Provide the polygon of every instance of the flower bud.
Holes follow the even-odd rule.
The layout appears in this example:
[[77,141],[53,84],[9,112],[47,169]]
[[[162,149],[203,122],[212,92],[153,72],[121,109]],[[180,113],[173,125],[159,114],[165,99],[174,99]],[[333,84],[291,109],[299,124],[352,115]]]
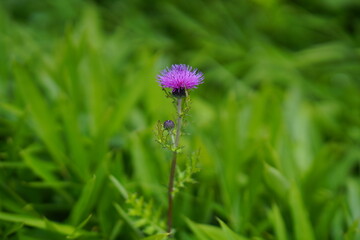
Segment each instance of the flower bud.
[[175,127],[175,123],[171,120],[166,120],[163,125],[166,130],[170,130],[174,128]]

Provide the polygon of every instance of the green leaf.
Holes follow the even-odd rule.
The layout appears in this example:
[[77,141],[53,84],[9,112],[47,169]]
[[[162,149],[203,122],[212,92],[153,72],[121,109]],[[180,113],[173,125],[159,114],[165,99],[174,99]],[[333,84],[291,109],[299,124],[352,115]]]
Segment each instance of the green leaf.
[[140,230],[136,227],[136,225],[131,219],[128,215],[122,208],[119,204],[115,203],[114,202],[114,206],[116,210],[123,219],[133,230],[138,236],[143,236],[143,235]]
[[274,192],[280,196],[280,197],[285,198],[287,193],[289,189],[289,183],[287,179],[282,175],[280,171],[266,163],[264,163],[264,174],[265,180],[267,184]]
[[61,168],[65,168],[65,163],[66,157],[64,154],[64,145],[60,138],[59,133],[59,129],[58,124],[55,119],[53,109],[50,108],[46,100],[34,83],[27,72],[20,66],[16,66],[14,72],[17,85],[26,105],[32,119],[34,126],[36,132],[45,144],[49,150],[55,160],[60,166]]
[[66,237],[69,239],[76,239],[78,236],[78,232],[89,222],[92,217],[92,214],[89,215],[89,216],[76,227],[74,232],[70,235]]
[[188,224],[191,229],[195,234],[197,236],[198,240],[247,240],[247,238],[241,236],[235,233],[229,228],[228,229],[227,225],[220,220],[218,219],[221,225],[221,228],[209,225],[195,223],[188,219],[186,219],[187,224]]
[[72,223],[75,224],[79,224],[84,215],[86,215],[90,207],[92,199],[94,194],[96,177],[95,174],[85,185],[79,198],[72,210],[72,212],[70,218]]
[[206,225],[200,224],[195,223],[188,219],[186,219],[186,221],[188,225],[191,229],[197,238],[197,240],[210,240],[208,239],[215,240],[226,240],[226,238],[224,238],[222,231],[218,228],[210,225]]
[[345,234],[344,239],[347,240],[356,240],[360,238],[360,219],[356,219],[350,226],[350,227]]
[[348,197],[348,203],[353,220],[354,219],[360,218],[360,187],[359,180],[357,179],[349,179],[347,183]]
[[27,148],[21,152],[21,156],[23,157],[24,161],[29,168],[39,177],[47,182],[53,182],[57,181],[57,179],[53,173],[56,168],[56,164],[55,166],[52,162],[42,160],[35,157],[32,153],[34,148]]
[[277,204],[273,204],[272,208],[270,211],[270,217],[274,226],[277,240],[286,240],[288,239],[287,236],[285,224],[279,208]]
[[149,237],[143,238],[141,239],[144,240],[163,240],[168,239],[166,238],[170,235],[168,233],[164,233],[162,234],[157,234]]
[[[19,223],[36,228],[48,230],[59,233],[65,235],[72,235],[75,231],[77,229],[72,226],[56,223],[44,218],[44,219],[23,215],[14,214],[2,212],[0,212],[0,220],[5,221]],[[79,230],[76,235],[77,237],[83,235],[96,235],[96,233],[90,233],[83,230]]]
[[4,234],[4,238],[2,239],[9,239],[9,237],[7,236],[9,236],[14,233],[15,233],[21,229],[22,227],[23,229],[24,224],[22,223],[17,223],[13,224],[10,228],[6,229],[6,230]]
[[116,179],[113,175],[110,175],[109,178],[113,184],[119,192],[124,198],[124,199],[128,199],[129,195],[126,190],[124,186],[120,183],[120,181]]
[[300,240],[306,239],[309,240],[313,240],[315,239],[313,231],[311,221],[310,223],[308,212],[304,205],[301,193],[295,184],[293,184],[290,189],[289,201],[292,215],[293,223],[295,227],[295,239]]
[[230,229],[223,221],[218,218],[217,220],[218,220],[225,235],[227,240],[245,240],[247,239],[237,234]]

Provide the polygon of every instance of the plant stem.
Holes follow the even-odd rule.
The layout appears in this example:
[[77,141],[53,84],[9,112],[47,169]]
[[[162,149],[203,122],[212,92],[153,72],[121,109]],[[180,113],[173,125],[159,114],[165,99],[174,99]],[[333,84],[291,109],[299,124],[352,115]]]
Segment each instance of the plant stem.
[[177,101],[177,115],[176,132],[174,144],[173,156],[172,157],[171,167],[169,179],[168,192],[168,212],[167,217],[168,215],[167,228],[167,232],[171,234],[172,226],[173,202],[173,192],[175,175],[177,156],[177,149],[179,145],[180,135],[181,135],[182,115],[182,98],[178,98]]

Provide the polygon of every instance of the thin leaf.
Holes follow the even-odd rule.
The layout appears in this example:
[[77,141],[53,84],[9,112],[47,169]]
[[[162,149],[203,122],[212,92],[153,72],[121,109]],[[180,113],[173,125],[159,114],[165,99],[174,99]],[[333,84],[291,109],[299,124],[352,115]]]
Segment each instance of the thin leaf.
[[166,238],[170,235],[168,233],[164,233],[162,234],[158,234],[148,237],[141,239],[144,240],[163,240],[168,239]]

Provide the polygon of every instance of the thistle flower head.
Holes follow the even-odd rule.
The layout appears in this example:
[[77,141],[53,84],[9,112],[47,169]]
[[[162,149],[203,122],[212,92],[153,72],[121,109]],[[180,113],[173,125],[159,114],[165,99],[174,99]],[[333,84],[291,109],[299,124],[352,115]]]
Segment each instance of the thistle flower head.
[[171,120],[166,120],[163,124],[163,125],[166,130],[170,130],[174,128],[175,127],[175,123]]
[[168,68],[164,69],[157,77],[159,83],[161,87],[166,88],[171,88],[174,96],[182,95],[181,92],[185,93],[185,90],[195,88],[200,84],[203,83],[204,78],[202,73],[196,69],[194,69],[190,66],[183,64],[175,64]]

